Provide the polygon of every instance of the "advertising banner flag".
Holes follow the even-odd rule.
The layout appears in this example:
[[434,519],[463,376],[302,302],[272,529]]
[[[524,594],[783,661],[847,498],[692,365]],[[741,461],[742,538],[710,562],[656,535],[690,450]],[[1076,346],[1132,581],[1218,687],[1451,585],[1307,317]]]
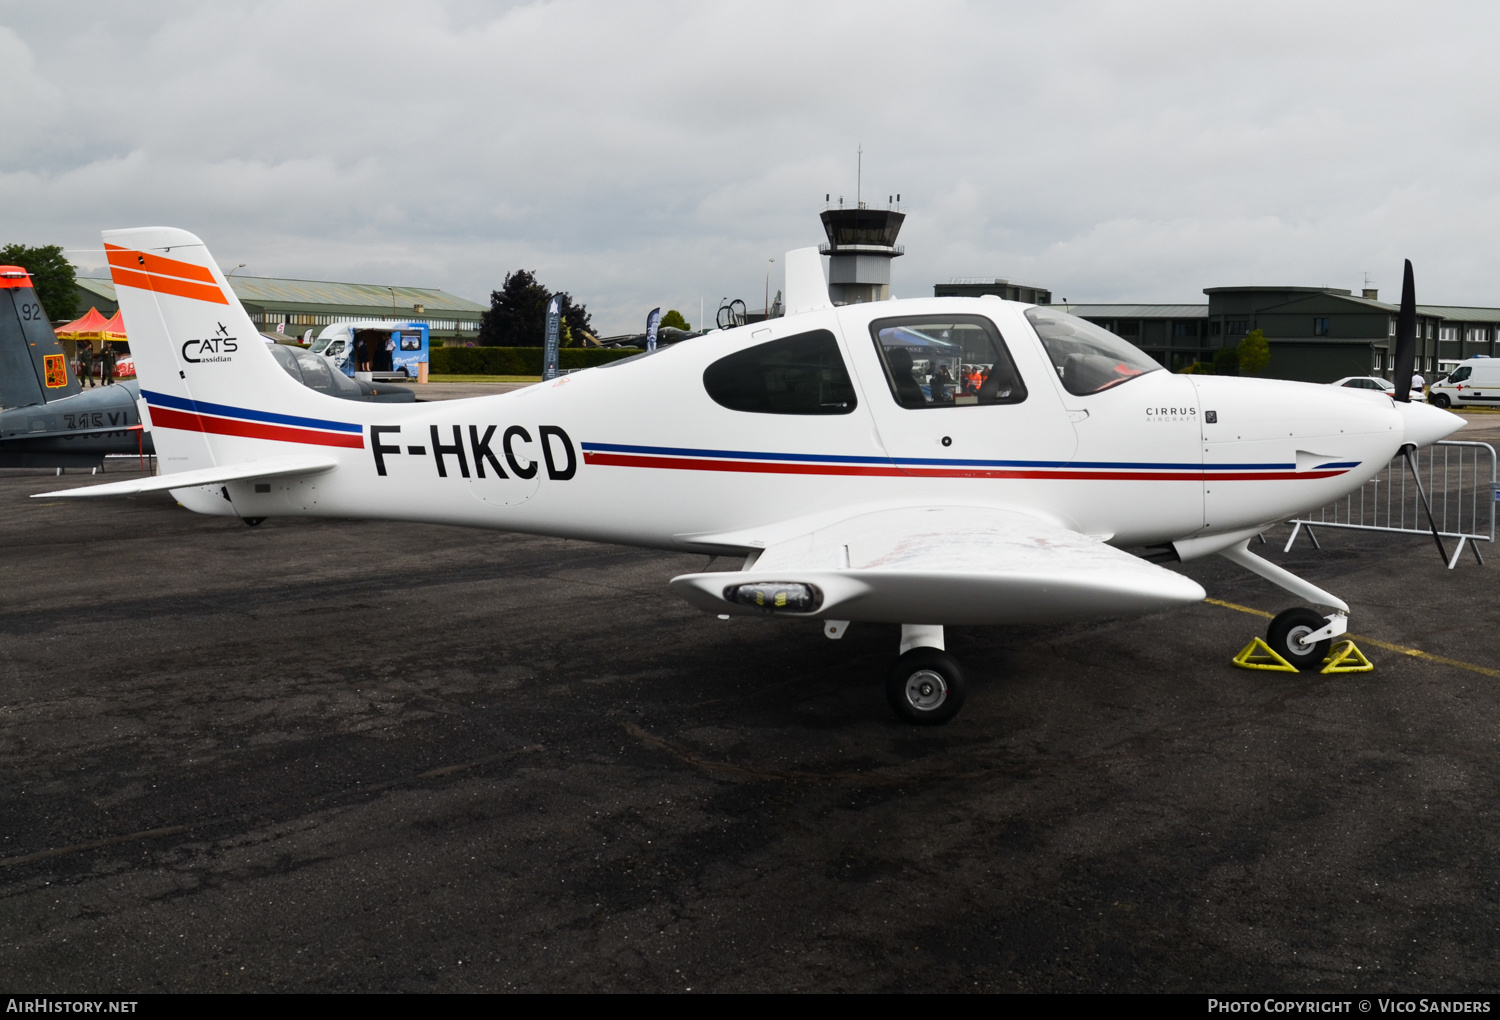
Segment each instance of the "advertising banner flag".
[[658,306],[650,312],[647,319],[646,340],[646,350],[651,351],[656,350],[658,329],[661,316],[661,310]]
[[547,309],[544,353],[543,380],[555,379],[559,373],[560,304],[560,298],[555,296],[550,299]]

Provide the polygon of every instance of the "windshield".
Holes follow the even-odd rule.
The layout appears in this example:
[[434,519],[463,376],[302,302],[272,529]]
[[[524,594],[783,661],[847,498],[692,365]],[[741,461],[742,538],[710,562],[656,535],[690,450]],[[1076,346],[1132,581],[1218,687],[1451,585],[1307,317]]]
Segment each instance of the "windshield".
[[1040,337],[1065,388],[1070,394],[1083,395],[1097,393],[1162,368],[1154,359],[1119,337],[1084,319],[1043,306],[1028,308],[1025,314]]
[[319,338],[314,341],[310,348],[311,353],[318,354],[322,353],[328,346],[331,342],[331,338]]

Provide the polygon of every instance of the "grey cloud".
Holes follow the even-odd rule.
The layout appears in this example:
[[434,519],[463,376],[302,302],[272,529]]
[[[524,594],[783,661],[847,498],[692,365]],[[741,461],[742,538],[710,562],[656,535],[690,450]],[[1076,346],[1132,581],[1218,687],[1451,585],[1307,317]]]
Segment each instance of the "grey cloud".
[[100,227],[166,222],[198,232],[224,263],[248,262],[253,273],[433,284],[481,300],[509,270],[524,266],[589,303],[604,330],[633,329],[657,303],[690,313],[728,293],[758,305],[767,258],[821,239],[816,218],[825,191],[853,200],[855,144],[866,147],[866,198],[902,192],[909,215],[894,291],[915,297],[948,276],[1009,275],[1034,279],[1073,299],[1195,300],[1204,285],[1272,281],[1356,286],[1367,268],[1390,288],[1403,255],[1420,265],[1426,300],[1500,302],[1488,253],[1500,219],[1490,188],[1495,158],[1497,16],[1481,5],[1111,3],[973,4],[431,3],[0,4],[0,59],[14,102],[0,112],[0,186],[7,192],[4,238],[96,249]]

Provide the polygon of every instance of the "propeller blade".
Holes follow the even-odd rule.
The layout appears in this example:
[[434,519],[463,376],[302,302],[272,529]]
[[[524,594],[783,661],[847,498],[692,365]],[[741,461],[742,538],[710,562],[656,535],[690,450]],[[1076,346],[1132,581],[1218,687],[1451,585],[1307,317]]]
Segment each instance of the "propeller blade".
[[1409,403],[1411,386],[1415,370],[1416,342],[1416,315],[1412,264],[1408,258],[1405,262],[1402,296],[1396,331],[1396,342],[1393,358],[1393,382],[1395,386],[1394,400]]

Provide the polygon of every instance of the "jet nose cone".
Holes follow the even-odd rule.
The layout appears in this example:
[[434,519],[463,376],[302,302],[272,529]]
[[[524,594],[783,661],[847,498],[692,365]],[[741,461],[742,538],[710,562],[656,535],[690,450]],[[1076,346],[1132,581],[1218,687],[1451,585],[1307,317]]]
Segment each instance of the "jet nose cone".
[[1450,435],[1464,425],[1465,421],[1457,415],[1424,403],[1413,402],[1407,403],[1396,401],[1393,405],[1403,418],[1405,441],[1418,447],[1425,447]]

